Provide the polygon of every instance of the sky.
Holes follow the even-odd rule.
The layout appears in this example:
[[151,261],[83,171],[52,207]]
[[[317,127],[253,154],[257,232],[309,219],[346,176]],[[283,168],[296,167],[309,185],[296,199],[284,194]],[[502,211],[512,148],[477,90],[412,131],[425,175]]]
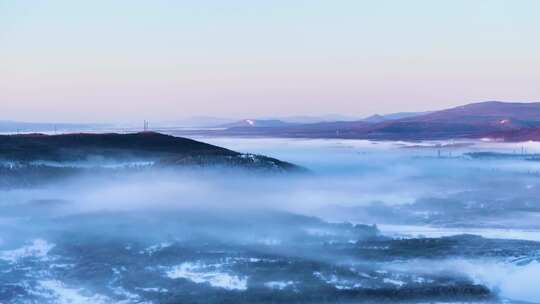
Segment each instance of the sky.
[[453,0],[441,1],[423,0],[395,1],[381,0],[314,0],[308,1],[286,0],[262,1],[244,0],[212,1],[208,0],[174,1],[101,0],[83,1],[61,0],[0,0],[0,120],[84,122],[113,122],[143,120],[171,120],[200,115],[246,118],[265,116],[315,115],[335,113],[364,116],[376,113],[434,110],[483,100],[540,101],[540,0]]

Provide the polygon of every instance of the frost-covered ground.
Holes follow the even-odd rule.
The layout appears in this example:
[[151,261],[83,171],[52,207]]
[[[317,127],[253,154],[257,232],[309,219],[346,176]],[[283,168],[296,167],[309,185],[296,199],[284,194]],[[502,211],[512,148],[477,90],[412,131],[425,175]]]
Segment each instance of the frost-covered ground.
[[27,186],[14,185],[0,189],[0,303],[397,303],[540,303],[537,279],[540,275],[540,162],[516,159],[471,159],[465,153],[483,151],[534,153],[540,151],[538,143],[510,144],[483,142],[426,142],[418,143],[285,139],[205,138],[201,140],[244,152],[261,153],[311,168],[311,174],[288,176],[264,176],[224,172],[197,172],[145,171],[144,166],[109,174],[105,171]]

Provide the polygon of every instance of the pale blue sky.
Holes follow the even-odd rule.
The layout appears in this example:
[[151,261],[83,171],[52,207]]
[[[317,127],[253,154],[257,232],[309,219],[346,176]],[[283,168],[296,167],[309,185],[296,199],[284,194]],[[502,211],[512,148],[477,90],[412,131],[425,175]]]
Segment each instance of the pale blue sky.
[[168,120],[193,115],[210,115],[244,117],[279,115],[338,113],[362,115],[400,111],[430,110],[482,100],[540,101],[540,1],[460,0],[432,1],[338,1],[144,1],[0,0],[0,119],[83,121]]

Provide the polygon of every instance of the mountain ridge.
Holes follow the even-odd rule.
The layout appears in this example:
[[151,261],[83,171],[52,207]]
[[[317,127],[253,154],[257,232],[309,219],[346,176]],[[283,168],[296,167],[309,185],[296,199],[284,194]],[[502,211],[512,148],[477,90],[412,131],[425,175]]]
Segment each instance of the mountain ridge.
[[535,131],[535,128],[540,128],[540,102],[524,103],[519,102],[485,101],[414,115],[393,119],[383,119],[385,116],[373,116],[367,119],[352,121],[338,121],[270,127],[259,127],[255,126],[245,127],[238,126],[221,130],[198,133],[220,136],[265,136],[288,137],[360,139],[379,140],[436,140],[468,138],[472,139],[489,138],[512,141],[519,140],[540,140],[540,132]]

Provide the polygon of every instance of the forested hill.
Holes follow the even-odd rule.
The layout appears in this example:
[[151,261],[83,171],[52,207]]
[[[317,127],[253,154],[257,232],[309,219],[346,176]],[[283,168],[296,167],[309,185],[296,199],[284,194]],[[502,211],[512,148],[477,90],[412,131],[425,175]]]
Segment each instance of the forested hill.
[[253,154],[244,154],[213,145],[186,138],[178,137],[152,132],[140,132],[142,133],[120,134],[113,133],[101,134],[80,133],[74,134],[50,135],[39,134],[5,135],[0,135],[0,160],[21,163],[50,162],[62,163],[77,162],[90,162],[98,160],[124,161],[149,161],[162,166],[187,166],[208,167],[215,166],[236,167],[246,169],[265,169],[286,171],[299,169],[298,166],[272,158]]

